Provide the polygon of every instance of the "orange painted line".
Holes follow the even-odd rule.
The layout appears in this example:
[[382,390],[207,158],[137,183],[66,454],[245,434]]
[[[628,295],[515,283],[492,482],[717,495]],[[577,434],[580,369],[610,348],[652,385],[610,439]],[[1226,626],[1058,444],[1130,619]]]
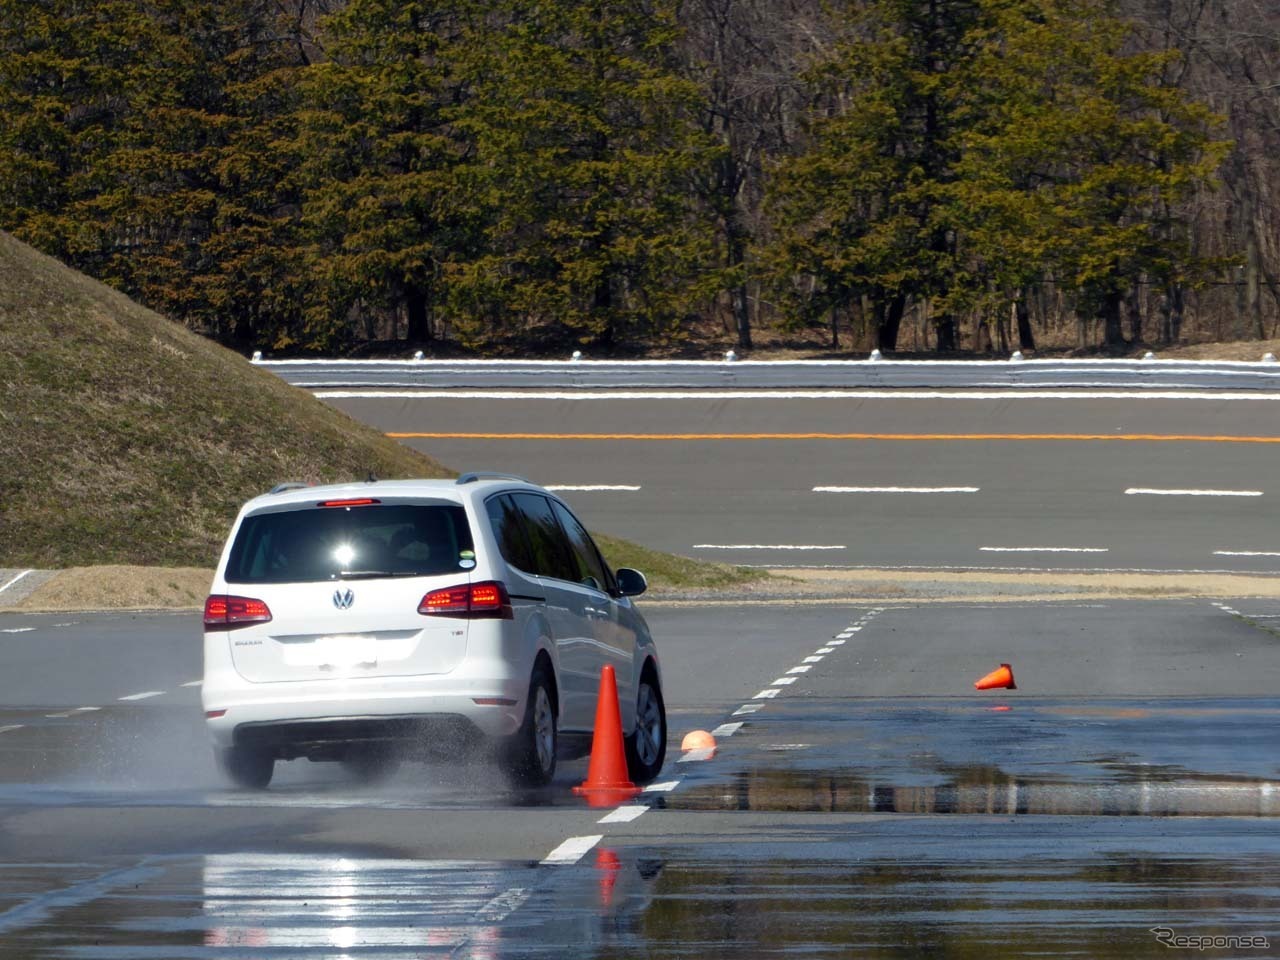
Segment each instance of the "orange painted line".
[[1057,441],[1080,442],[1104,441],[1280,444],[1280,436],[1270,437],[1219,435],[1102,434],[919,434],[873,433],[663,433],[638,434],[618,433],[516,433],[440,432],[388,432],[386,436],[397,439],[530,440],[569,441],[688,441],[733,440],[936,441]]

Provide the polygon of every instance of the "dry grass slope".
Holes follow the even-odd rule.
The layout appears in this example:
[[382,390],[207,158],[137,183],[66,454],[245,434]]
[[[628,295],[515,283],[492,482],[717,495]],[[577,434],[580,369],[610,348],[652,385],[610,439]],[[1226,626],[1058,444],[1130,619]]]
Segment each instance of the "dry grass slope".
[[[47,568],[121,565],[207,568],[213,567],[231,521],[243,501],[285,479],[321,483],[365,478],[445,477],[457,474],[255,367],[242,358],[0,232],[0,566]],[[763,573],[657,553],[615,538],[602,538],[602,547],[614,565],[641,567],[657,588],[715,588],[767,578]],[[59,581],[82,606],[101,606],[112,598],[130,605],[149,605],[122,586],[120,571],[80,571]],[[166,574],[135,571],[128,576],[147,585],[160,607],[185,602]]]
[[449,470],[255,368],[243,359],[0,232],[0,559],[13,566],[58,567],[107,563],[212,567],[234,512],[244,500],[284,479],[324,482],[364,478],[371,471],[381,478],[451,476]]

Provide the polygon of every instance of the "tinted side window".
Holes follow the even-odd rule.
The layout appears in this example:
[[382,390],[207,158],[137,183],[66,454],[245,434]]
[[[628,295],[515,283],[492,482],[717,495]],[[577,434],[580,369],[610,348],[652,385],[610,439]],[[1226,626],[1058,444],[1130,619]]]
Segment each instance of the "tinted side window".
[[586,531],[573,515],[559,503],[552,501],[554,511],[570,541],[578,575],[575,579],[604,592],[609,586],[609,578],[595,546]]
[[501,554],[508,563],[525,572],[535,573],[535,565],[531,556],[522,518],[510,495],[501,495],[486,500],[486,509]]
[[386,504],[341,508],[310,507],[249,515],[241,524],[228,560],[226,579],[234,583],[277,583],[323,581],[346,575],[426,576],[455,572],[473,565],[473,545],[464,509],[456,504]]
[[525,529],[529,539],[533,568],[532,573],[570,581],[577,581],[577,565],[572,555],[572,549],[561,528],[547,498],[533,494],[513,494],[512,498],[523,516]]

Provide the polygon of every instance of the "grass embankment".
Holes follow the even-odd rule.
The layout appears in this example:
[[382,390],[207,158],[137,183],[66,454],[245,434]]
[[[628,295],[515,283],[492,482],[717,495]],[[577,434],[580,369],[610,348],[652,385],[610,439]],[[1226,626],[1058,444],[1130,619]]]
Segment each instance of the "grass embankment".
[[[366,478],[447,477],[455,473],[246,362],[242,358],[0,232],[0,565],[49,569],[109,565],[212,569],[234,514],[245,500],[286,479],[322,483]],[[759,574],[659,554],[605,537],[606,552],[617,565],[647,566],[656,587],[714,586],[758,578]],[[200,574],[187,573],[170,588],[171,575],[160,573],[145,587],[142,574],[116,571],[59,578],[90,606],[94,579],[129,596],[154,590],[178,600]]]

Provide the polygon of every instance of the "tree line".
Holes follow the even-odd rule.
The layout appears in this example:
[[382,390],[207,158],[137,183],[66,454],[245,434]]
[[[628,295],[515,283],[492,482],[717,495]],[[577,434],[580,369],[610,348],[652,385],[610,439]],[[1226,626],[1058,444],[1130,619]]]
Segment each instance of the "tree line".
[[604,351],[677,342],[700,324],[722,324],[744,349],[760,329],[817,329],[890,351],[909,343],[933,350],[1034,348],[1038,336],[1069,329],[1080,345],[1179,339],[1189,312],[1227,336],[1273,336],[1280,299],[1274,182],[1280,16],[1262,0],[458,0],[0,0],[0,227],[230,346],[341,353],[374,341],[447,342],[483,352],[585,345]]

